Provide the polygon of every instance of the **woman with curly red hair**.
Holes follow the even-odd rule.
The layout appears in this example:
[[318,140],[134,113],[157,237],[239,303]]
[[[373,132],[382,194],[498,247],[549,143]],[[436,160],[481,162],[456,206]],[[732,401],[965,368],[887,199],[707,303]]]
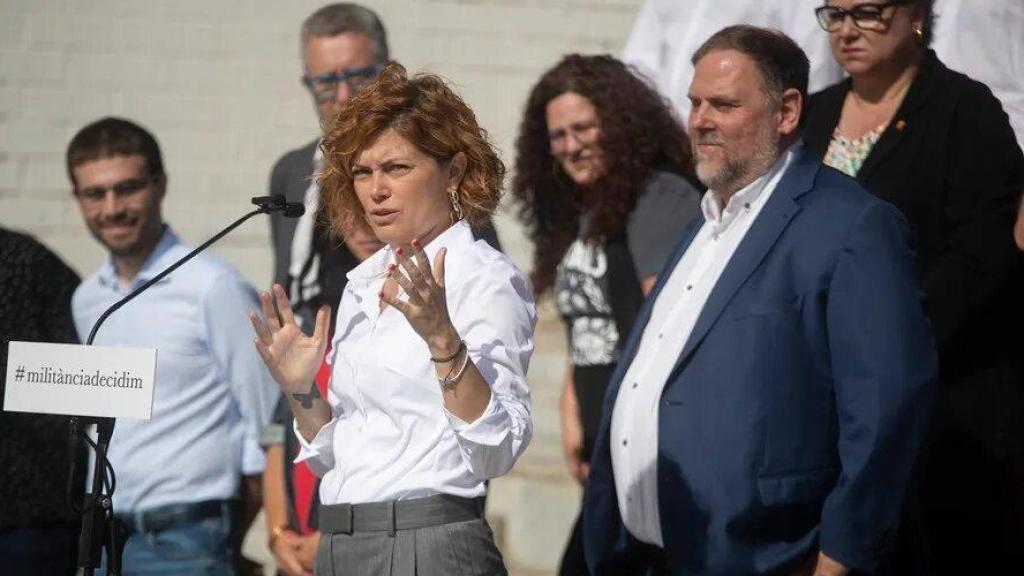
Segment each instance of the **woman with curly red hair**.
[[313,381],[327,343],[329,308],[318,311],[313,336],[305,336],[296,324],[287,297],[279,284],[260,296],[265,320],[253,313],[257,349],[288,399],[302,450],[299,456],[321,477],[318,525],[322,534],[315,568],[319,574],[389,575],[506,574],[482,510],[487,480],[507,472],[528,444],[532,430],[526,372],[531,354],[536,313],[528,280],[502,254],[472,236],[469,223],[486,222],[497,205],[505,169],[470,109],[439,77],[428,75],[407,77],[404,67],[391,63],[372,86],[354,96],[330,123],[323,141],[325,168],[318,178],[324,202],[322,215],[339,237],[367,225],[386,246],[351,271],[338,309],[327,398],[321,398]]
[[[678,234],[698,211],[699,193],[687,179],[691,174],[691,157],[686,135],[661,96],[621,62],[609,56],[569,55],[543,75],[530,94],[519,132],[513,192],[535,247],[532,279],[538,296],[550,289],[568,330],[570,353],[561,405],[563,447],[571,476],[584,483],[590,454],[600,421],[603,396],[624,340],[646,293],[650,290],[676,242]],[[585,574],[578,521],[562,562],[561,574]]]

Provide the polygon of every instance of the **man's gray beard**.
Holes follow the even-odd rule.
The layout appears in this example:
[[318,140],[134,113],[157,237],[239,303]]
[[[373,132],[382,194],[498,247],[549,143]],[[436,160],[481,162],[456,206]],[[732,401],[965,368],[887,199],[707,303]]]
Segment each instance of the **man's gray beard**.
[[764,134],[760,134],[752,156],[748,159],[740,161],[727,157],[721,169],[713,173],[709,173],[707,167],[702,165],[697,154],[696,172],[698,179],[711,190],[721,193],[733,194],[748,185],[767,172],[778,157],[779,136],[767,128]]

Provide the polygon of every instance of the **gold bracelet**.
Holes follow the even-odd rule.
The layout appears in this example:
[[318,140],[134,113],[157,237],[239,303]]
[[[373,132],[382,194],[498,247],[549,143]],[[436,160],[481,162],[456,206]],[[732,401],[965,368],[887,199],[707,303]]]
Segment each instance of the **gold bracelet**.
[[455,388],[457,384],[462,377],[469,363],[469,359],[470,359],[468,350],[464,344],[460,347],[460,351],[465,350],[465,354],[461,366],[456,373],[454,362],[450,367],[446,376],[438,379],[439,384],[443,391],[449,391]]
[[272,527],[271,532],[268,538],[268,548],[273,549],[273,546],[283,533],[292,531],[290,525],[286,523],[282,523],[276,525]]

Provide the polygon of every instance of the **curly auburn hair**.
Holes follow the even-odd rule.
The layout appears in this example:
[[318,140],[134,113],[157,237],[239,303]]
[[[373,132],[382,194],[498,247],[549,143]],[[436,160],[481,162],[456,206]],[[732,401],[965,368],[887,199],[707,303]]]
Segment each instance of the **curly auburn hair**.
[[[633,209],[646,181],[655,169],[674,172],[693,180],[690,146],[684,131],[664,99],[632,70],[619,60],[607,55],[586,56],[575,54],[567,56],[545,73],[530,93],[516,143],[517,153],[512,191],[518,205],[518,216],[527,228],[534,243],[534,268],[531,279],[538,296],[552,287],[557,266],[576,237],[580,216],[588,212],[591,218],[583,239],[593,242],[622,235],[628,213]],[[599,146],[604,170],[600,179],[583,189],[568,177],[552,154],[546,122],[546,109],[550,100],[570,91],[586,98],[595,106],[600,124]]]
[[500,200],[505,169],[484,129],[479,126],[474,113],[439,76],[421,73],[410,79],[403,65],[393,62],[387,65],[373,84],[350,99],[330,121],[323,138],[324,167],[317,177],[323,201],[321,216],[327,218],[330,231],[336,237],[343,239],[348,230],[370,228],[365,212],[355,192],[352,168],[360,153],[387,129],[392,129],[438,163],[448,162],[461,151],[466,157],[466,168],[457,193],[463,216],[474,226],[488,223]]

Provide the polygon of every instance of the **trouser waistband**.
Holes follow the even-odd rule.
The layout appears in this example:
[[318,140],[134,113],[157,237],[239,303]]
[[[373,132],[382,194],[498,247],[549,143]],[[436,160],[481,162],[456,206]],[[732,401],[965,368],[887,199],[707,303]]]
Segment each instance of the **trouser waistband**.
[[393,535],[395,531],[422,528],[444,524],[478,519],[483,517],[484,498],[467,498],[444,494],[415,499],[355,504],[321,505],[318,519],[321,532],[348,534],[360,532],[386,531]]
[[116,515],[126,526],[130,533],[159,532],[179,525],[197,522],[211,518],[231,515],[232,502],[228,500],[209,500],[192,503],[173,504],[138,512],[120,514]]

